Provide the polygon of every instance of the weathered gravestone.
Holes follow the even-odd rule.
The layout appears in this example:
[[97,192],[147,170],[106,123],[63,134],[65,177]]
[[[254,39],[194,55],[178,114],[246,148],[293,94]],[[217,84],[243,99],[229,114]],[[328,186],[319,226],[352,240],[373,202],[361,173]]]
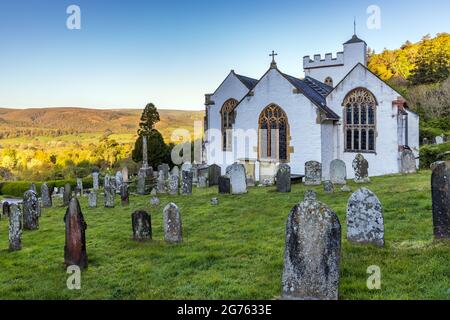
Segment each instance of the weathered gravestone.
[[305,179],[304,184],[308,186],[320,185],[322,181],[322,165],[320,162],[314,161],[309,161],[305,163]]
[[64,188],[63,199],[63,206],[68,206],[70,201],[72,197],[72,192],[70,183],[67,183]]
[[89,208],[96,208],[97,206],[97,192],[94,191],[94,192],[89,193],[88,200],[88,204]]
[[128,183],[129,181],[129,174],[128,169],[129,168],[126,167],[122,168],[122,175],[123,181],[124,183]]
[[104,190],[104,207],[107,208],[114,208],[115,206],[115,190],[111,187],[106,187]]
[[354,159],[352,165],[355,175],[354,181],[357,183],[366,183],[370,182],[370,179],[368,174],[368,170],[369,166],[368,162],[364,157],[362,154],[357,154]]
[[416,173],[417,170],[416,165],[416,160],[414,155],[412,151],[408,149],[406,149],[402,151],[401,156],[401,171],[403,174],[407,174]]
[[373,244],[381,247],[384,246],[384,223],[382,206],[375,194],[371,191],[365,188],[361,188],[351,195],[350,199],[348,201],[346,221],[347,223],[347,239],[352,242],[367,244]]
[[137,210],[132,213],[132,222],[133,240],[138,241],[143,241],[147,240],[152,239],[151,216],[145,211],[141,210]]
[[444,139],[443,136],[436,136],[435,139],[435,143],[439,145],[439,144],[443,144],[444,143]]
[[138,172],[137,183],[137,193],[140,195],[145,195],[146,193],[146,177],[144,171],[140,171]]
[[208,167],[208,182],[209,186],[214,186],[218,185],[218,180],[221,175],[221,167],[215,164],[213,164]]
[[64,257],[66,266],[71,266],[75,265],[83,269],[87,268],[88,264],[86,249],[85,230],[87,229],[87,225],[85,221],[77,198],[72,198],[64,216],[65,228],[65,238]]
[[192,167],[192,164],[189,162],[184,162],[181,167],[181,171],[191,171]]
[[324,189],[324,192],[327,193],[333,193],[334,191],[334,187],[332,182],[328,180],[327,180],[323,182],[325,183],[323,185]]
[[345,162],[339,159],[334,159],[330,164],[330,179],[333,184],[340,185],[345,185],[347,177],[346,166]]
[[227,167],[226,171],[226,175],[230,178],[231,194],[235,195],[239,194],[243,194],[247,192],[246,172],[245,169],[244,165],[237,163],[235,163]]
[[37,193],[32,190],[29,190],[24,193],[23,204],[23,225],[25,230],[35,230],[39,228],[39,222],[40,210],[38,198]]
[[178,195],[179,193],[179,176],[177,175],[170,175],[170,176],[168,180],[168,191],[169,195]]
[[286,193],[291,192],[291,169],[289,165],[285,164],[280,164],[276,175],[276,183],[277,191],[282,193]]
[[220,194],[229,194],[231,193],[231,189],[230,178],[227,176],[220,176],[218,182],[218,190]]
[[111,183],[111,178],[109,174],[106,174],[104,178],[104,188],[110,187],[112,186]]
[[432,205],[433,217],[434,235],[436,239],[450,238],[450,170],[445,162],[438,162],[433,171],[431,180],[432,194]]
[[22,212],[21,214],[20,206],[16,204],[12,204],[10,207],[9,224],[9,251],[16,251],[21,250],[22,246],[21,240],[22,234]]
[[174,166],[171,171],[170,173],[173,177],[174,174],[175,176],[180,177],[180,171],[178,166]]
[[164,179],[165,180],[169,178],[169,171],[170,169],[168,164],[164,163],[158,166],[158,172],[161,172],[162,170]]
[[99,174],[98,172],[94,172],[92,173],[93,181],[93,188],[95,191],[99,189]]
[[306,190],[304,196],[304,201],[313,201],[317,200],[317,195],[315,191],[311,190]]
[[121,171],[117,171],[119,172],[116,172],[115,178],[116,184],[116,191],[120,193],[122,189],[121,188],[123,184],[123,176]]
[[156,207],[160,205],[160,201],[159,198],[155,197],[151,197],[150,202],[151,206]]
[[121,200],[121,205],[124,206],[129,205],[129,193],[128,186],[126,183],[122,183],[121,186],[120,192]]
[[76,183],[77,181],[76,194],[78,196],[82,196],[83,194],[83,182],[81,178],[77,178]]
[[180,214],[179,209],[174,203],[170,203],[164,208],[163,212],[164,234],[164,238],[166,242],[171,243],[177,243],[182,241],[182,223]]
[[199,188],[207,188],[208,186],[208,180],[207,176],[200,175],[199,177],[198,175],[198,179],[197,186]]
[[307,200],[295,206],[289,214],[286,227],[286,239],[284,261],[284,269],[282,279],[282,295],[284,299],[305,300],[338,300],[340,251],[341,241],[341,227],[337,215],[324,204],[313,200]]
[[116,193],[118,189],[117,190],[117,186],[116,177],[115,176],[111,176],[110,179],[110,186],[113,190]]
[[191,195],[192,193],[193,177],[193,173],[190,171],[188,171],[182,170],[182,195]]
[[41,195],[42,203],[43,207],[48,208],[52,207],[52,198],[47,183],[45,183],[41,185]]
[[162,170],[160,171],[159,171],[156,188],[158,194],[165,194],[166,192],[166,181],[165,174],[163,170]]
[[3,216],[8,217],[10,216],[10,206],[11,206],[7,201],[3,201],[2,208],[2,212]]

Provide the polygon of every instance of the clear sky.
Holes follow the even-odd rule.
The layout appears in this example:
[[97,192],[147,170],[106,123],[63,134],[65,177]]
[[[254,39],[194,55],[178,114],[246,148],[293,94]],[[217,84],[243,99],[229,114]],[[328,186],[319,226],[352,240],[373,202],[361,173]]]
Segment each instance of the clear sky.
[[[284,72],[298,77],[302,76],[302,56],[341,51],[343,42],[349,39],[353,32],[353,16],[357,17],[357,33],[377,52],[398,47],[407,40],[416,42],[424,35],[450,31],[450,1],[446,0],[369,0],[319,0],[182,0],[161,1],[65,0],[0,0],[0,107],[22,108],[27,107],[72,106],[103,108],[142,108],[148,102],[153,102],[160,108],[183,109],[203,109],[204,94],[214,91],[231,69],[243,75],[259,78],[269,67],[271,50],[276,50],[278,67]],[[81,30],[66,29],[67,7],[76,3],[81,9]],[[368,15],[366,11],[371,4],[381,8],[381,30],[369,30],[366,25]]]

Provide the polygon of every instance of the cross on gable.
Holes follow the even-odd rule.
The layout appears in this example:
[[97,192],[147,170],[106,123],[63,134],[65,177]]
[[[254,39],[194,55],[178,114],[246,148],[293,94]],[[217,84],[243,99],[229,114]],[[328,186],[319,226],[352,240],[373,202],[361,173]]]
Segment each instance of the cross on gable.
[[268,55],[271,57],[272,57],[271,67],[274,68],[272,67],[276,67],[275,56],[279,55],[276,53],[275,52],[273,49],[271,54]]

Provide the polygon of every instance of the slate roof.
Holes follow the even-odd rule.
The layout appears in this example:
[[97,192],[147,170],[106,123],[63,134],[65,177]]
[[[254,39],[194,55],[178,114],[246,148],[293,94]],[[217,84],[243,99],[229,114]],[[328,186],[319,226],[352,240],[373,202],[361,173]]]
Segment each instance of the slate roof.
[[258,81],[259,80],[255,79],[241,75],[239,75],[235,73],[236,77],[250,90],[254,88]]
[[344,43],[344,45],[347,44],[358,43],[362,42],[365,43],[365,41],[357,37],[356,34],[350,39],[350,40]]

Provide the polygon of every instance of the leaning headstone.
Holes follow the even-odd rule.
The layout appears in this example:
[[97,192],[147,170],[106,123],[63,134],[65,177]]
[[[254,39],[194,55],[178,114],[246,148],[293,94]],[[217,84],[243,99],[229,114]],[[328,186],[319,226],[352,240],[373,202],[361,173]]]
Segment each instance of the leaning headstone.
[[288,218],[286,228],[286,239],[284,261],[284,269],[282,279],[282,295],[284,299],[301,300],[338,300],[341,235],[341,227],[337,215],[324,204],[313,200],[307,200],[295,206],[291,211]]
[[412,151],[408,149],[406,149],[402,151],[401,156],[401,172],[404,174],[409,174],[416,173],[416,160],[414,155]]
[[352,165],[355,175],[354,181],[357,183],[366,183],[370,182],[370,179],[368,174],[368,170],[369,166],[368,162],[364,157],[362,154],[357,154],[354,159]]
[[305,163],[305,179],[304,184],[307,186],[311,186],[320,185],[322,182],[322,165],[320,162],[314,161],[309,161]]
[[220,176],[218,182],[218,189],[220,194],[230,194],[231,192],[230,178],[227,176]]
[[66,266],[70,266],[75,265],[83,269],[87,268],[88,264],[87,258],[86,247],[85,232],[87,225],[85,221],[77,198],[72,198],[64,216],[65,228],[65,238],[64,257]]
[[327,193],[333,193],[334,191],[334,187],[332,182],[328,180],[326,181],[324,181],[324,186],[323,184],[324,190],[324,192]]
[[163,173],[164,179],[168,179],[169,175],[169,171],[170,169],[168,164],[164,163],[158,166],[158,172],[162,171]]
[[81,178],[77,178],[77,195],[78,195],[82,196],[83,194],[83,182]]
[[111,187],[106,187],[104,190],[104,207],[107,208],[114,208],[115,204],[114,198],[115,196],[115,192],[113,188]]
[[230,178],[231,194],[237,195],[238,194],[243,194],[247,192],[246,173],[244,165],[237,163],[235,163],[227,167],[226,172],[227,176]]
[[155,197],[152,197],[150,200],[150,202],[151,206],[156,207],[160,205],[160,201],[159,198]]
[[340,185],[345,185],[347,177],[346,166],[345,162],[339,159],[334,159],[330,164],[330,179],[333,184]]
[[21,250],[22,246],[21,240],[22,232],[22,212],[21,214],[20,206],[16,204],[12,204],[10,207],[11,212],[9,216],[9,251],[16,251]]
[[164,208],[163,212],[164,234],[164,238],[166,242],[173,243],[177,243],[182,241],[182,223],[180,214],[179,209],[174,203],[170,203]]
[[47,183],[45,183],[41,185],[41,195],[42,203],[43,207],[48,208],[52,207],[52,198]]
[[68,206],[72,196],[72,192],[70,183],[67,183],[64,188],[63,200],[63,204],[64,206]]
[[133,240],[138,241],[143,241],[147,240],[152,239],[151,216],[145,211],[141,210],[137,210],[132,213],[132,222]]
[[89,208],[96,208],[97,206],[97,194],[94,190],[94,192],[89,193],[88,200],[88,204]]
[[347,238],[350,242],[374,244],[383,248],[384,245],[384,223],[382,206],[375,194],[371,191],[365,188],[361,188],[351,195],[350,199],[348,200],[346,222],[347,220]]
[[168,182],[168,191],[169,195],[178,195],[179,193],[179,176],[177,175],[170,175]]
[[304,196],[304,201],[315,201],[317,199],[317,195],[315,191],[311,190],[306,190]]
[[23,202],[23,225],[25,230],[35,230],[39,228],[39,214],[40,216],[39,203],[37,193],[32,190],[28,190],[24,195]]
[[286,193],[291,192],[291,169],[289,165],[285,164],[280,164],[276,175],[276,183],[277,191],[282,193]]
[[99,174],[98,172],[94,172],[92,173],[93,181],[93,188],[94,190],[98,190],[99,188]]
[[193,177],[193,173],[190,171],[182,170],[182,195],[191,195],[192,193]]
[[2,208],[2,215],[6,217],[6,216],[9,217],[10,215],[10,206],[11,206],[7,201],[3,201]]
[[434,235],[436,239],[450,238],[450,169],[445,162],[439,162],[433,171],[431,180],[432,194],[432,203],[433,219]]
[[124,206],[129,205],[129,193],[128,186],[126,183],[122,183],[121,186],[120,192],[121,200],[121,205]]

